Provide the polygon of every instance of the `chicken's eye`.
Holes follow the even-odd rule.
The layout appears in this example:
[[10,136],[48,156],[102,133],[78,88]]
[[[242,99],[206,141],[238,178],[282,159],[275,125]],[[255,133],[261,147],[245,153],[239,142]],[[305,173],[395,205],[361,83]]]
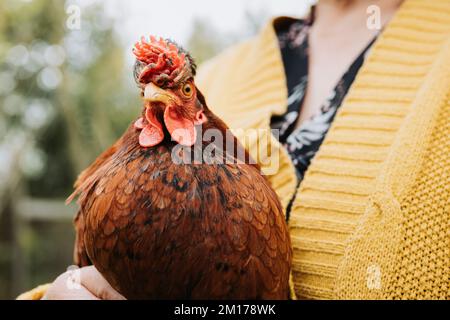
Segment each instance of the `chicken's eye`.
[[192,97],[193,93],[193,87],[191,83],[185,83],[182,88],[182,92],[184,96],[188,98]]

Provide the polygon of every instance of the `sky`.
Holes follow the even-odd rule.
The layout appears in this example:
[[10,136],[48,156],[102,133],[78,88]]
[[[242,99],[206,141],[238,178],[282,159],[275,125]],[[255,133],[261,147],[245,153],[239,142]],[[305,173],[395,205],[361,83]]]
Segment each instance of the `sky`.
[[178,39],[181,42],[185,40],[189,33],[189,27],[192,21],[196,17],[208,18],[220,31],[227,31],[239,28],[242,24],[246,10],[258,12],[262,9],[272,15],[289,15],[300,16],[304,14],[306,9],[312,1],[308,0],[227,0],[223,1],[205,0],[168,0],[164,1],[146,0],[108,0],[105,4],[107,13],[118,17],[122,20],[121,28],[127,37],[135,38],[140,36],[141,34],[150,32]]
[[[223,1],[205,0],[168,0],[164,1],[146,0],[108,0],[105,4],[105,13],[116,18],[116,26],[127,48],[131,48],[134,42],[143,35],[153,34],[174,39],[181,44],[185,44],[191,31],[190,27],[195,18],[207,19],[214,25],[215,29],[225,33],[232,32],[238,32],[245,24],[245,15],[247,10],[253,13],[263,12],[269,16],[286,15],[302,17],[313,0],[227,0]],[[91,2],[87,0],[80,0],[76,2]]]

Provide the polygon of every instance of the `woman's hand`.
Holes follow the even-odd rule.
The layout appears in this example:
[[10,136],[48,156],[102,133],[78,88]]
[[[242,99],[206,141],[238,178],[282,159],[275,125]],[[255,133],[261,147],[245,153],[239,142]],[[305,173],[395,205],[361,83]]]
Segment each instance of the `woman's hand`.
[[111,286],[97,270],[94,266],[88,266],[67,271],[56,278],[56,279],[51,285],[42,299],[45,300],[124,300],[125,298],[115,290]]

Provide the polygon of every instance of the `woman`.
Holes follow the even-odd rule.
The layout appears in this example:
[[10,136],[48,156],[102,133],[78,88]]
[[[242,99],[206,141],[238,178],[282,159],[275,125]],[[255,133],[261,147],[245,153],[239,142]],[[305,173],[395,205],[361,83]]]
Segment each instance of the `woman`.
[[[404,0],[351,1],[339,0],[321,0],[313,9],[308,19],[302,20],[283,17],[274,20],[255,38],[229,50],[202,66],[197,81],[215,112],[233,128],[258,128],[279,130],[279,141],[271,135],[271,144],[280,155],[276,170],[269,166],[267,173],[285,208],[294,250],[292,277],[292,298],[333,299],[449,299],[447,278],[450,253],[447,232],[449,228],[449,189],[450,79],[450,1]],[[82,269],[82,289],[75,298],[121,298],[102,278],[94,268]],[[65,273],[51,285],[44,298],[73,298],[65,285],[70,274]],[[43,290],[33,292],[38,299]]]

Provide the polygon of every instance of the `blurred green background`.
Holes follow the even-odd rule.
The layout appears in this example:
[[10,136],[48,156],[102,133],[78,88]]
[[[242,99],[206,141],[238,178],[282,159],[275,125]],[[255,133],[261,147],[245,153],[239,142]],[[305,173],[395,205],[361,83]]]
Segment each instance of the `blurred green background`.
[[[149,33],[161,32],[177,38],[179,29],[183,29],[181,43],[190,51],[199,64],[233,43],[255,34],[271,15],[296,10],[291,14],[300,14],[301,9],[305,9],[308,1],[300,5],[294,1],[278,1],[279,7],[269,7],[265,1],[247,1],[230,3],[229,13],[223,13],[225,22],[217,26],[207,17],[185,10],[174,15],[169,6],[185,2],[177,1],[158,7],[155,2],[115,1],[0,0],[0,299],[13,299],[20,293],[37,285],[51,281],[71,264],[74,236],[72,218],[76,210],[76,205],[64,206],[64,200],[70,193],[77,174],[118,138],[140,110],[139,94],[132,80],[132,63],[131,44],[138,39],[137,33],[145,30]],[[193,1],[192,6],[203,6],[211,2]],[[147,19],[146,11],[153,15]]]

